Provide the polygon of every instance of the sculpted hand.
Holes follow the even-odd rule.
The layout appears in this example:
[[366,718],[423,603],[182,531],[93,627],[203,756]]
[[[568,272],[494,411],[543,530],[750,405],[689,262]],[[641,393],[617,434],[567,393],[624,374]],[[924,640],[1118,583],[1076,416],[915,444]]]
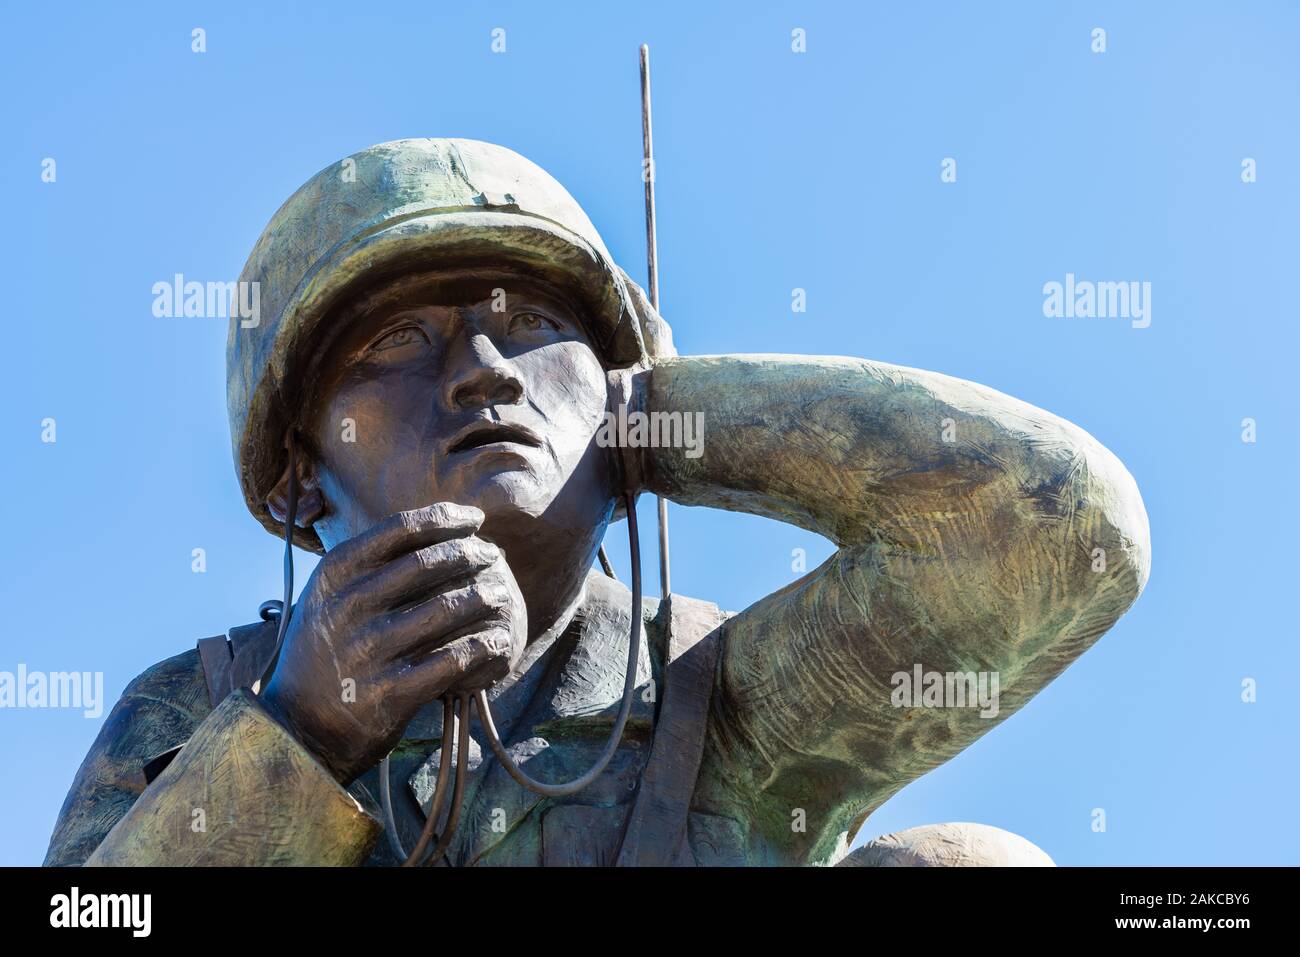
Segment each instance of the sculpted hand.
[[397,514],[330,551],[318,565],[291,616],[277,668],[261,696],[268,709],[345,785],[389,753],[420,707],[447,693],[477,690],[505,676],[522,653],[527,635],[526,611],[520,591],[500,549],[475,535],[485,518],[478,508],[443,503]]

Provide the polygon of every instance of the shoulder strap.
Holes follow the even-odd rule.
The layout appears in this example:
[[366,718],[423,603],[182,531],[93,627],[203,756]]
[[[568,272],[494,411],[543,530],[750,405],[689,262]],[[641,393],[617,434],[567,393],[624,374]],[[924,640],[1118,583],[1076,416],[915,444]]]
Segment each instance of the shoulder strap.
[[233,656],[230,643],[225,635],[219,635],[198,640],[197,649],[203,669],[211,706],[215,709],[230,691],[230,673]]
[[673,594],[661,603],[660,613],[669,615],[670,631],[663,673],[664,687],[649,758],[626,827],[616,866],[670,866],[676,863],[686,832],[688,816],[703,753],[705,726],[713,688],[720,643],[720,627],[726,616],[713,604]]
[[214,709],[234,689],[250,686],[260,678],[273,648],[277,630],[275,619],[231,628],[228,635],[201,639],[196,643],[203,668],[211,705]]

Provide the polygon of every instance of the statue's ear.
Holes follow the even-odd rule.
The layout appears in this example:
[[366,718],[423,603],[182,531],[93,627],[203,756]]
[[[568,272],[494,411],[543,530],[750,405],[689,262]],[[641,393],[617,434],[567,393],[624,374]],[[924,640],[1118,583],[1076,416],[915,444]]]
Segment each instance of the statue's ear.
[[[309,528],[325,514],[325,504],[316,475],[315,464],[300,445],[295,451],[298,495],[296,506],[295,525],[301,528]],[[269,510],[278,523],[284,524],[288,510],[289,472],[287,461],[285,468],[266,500]]]

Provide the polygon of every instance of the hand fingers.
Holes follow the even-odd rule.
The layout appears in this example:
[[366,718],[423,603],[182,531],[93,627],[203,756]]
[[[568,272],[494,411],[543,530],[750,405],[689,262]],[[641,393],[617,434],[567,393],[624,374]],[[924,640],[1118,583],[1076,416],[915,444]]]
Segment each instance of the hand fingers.
[[[408,667],[392,678],[393,692],[409,701],[429,701],[451,690],[475,690],[504,675],[509,669],[508,651],[510,644],[509,632],[504,627],[475,633],[458,638],[431,653],[418,664]],[[480,681],[478,685],[473,684],[474,679]]]
[[488,660],[472,667],[459,679],[455,679],[449,687],[448,691],[470,691],[488,688],[508,675],[512,668],[512,656],[505,653],[492,655]]
[[352,585],[358,607],[365,609],[391,609],[403,603],[428,595],[440,587],[483,571],[500,559],[500,550],[494,545],[472,535],[420,548],[391,561],[377,572]]
[[388,615],[366,640],[366,654],[374,660],[418,663],[445,642],[448,635],[456,635],[481,622],[486,629],[491,621],[508,623],[507,609],[511,601],[510,592],[501,581],[481,577],[466,586],[445,591],[409,608]]
[[417,509],[396,513],[330,551],[326,560],[341,567],[377,568],[397,556],[423,547],[476,533],[484,520],[484,513],[476,507],[444,502]]

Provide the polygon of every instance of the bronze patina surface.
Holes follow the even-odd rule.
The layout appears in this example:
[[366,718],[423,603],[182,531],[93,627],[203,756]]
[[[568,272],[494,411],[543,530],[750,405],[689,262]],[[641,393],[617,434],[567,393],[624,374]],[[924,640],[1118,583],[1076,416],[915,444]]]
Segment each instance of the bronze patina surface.
[[[443,861],[449,865],[680,864],[835,864],[869,814],[904,785],[950,758],[1016,711],[1108,630],[1139,596],[1150,571],[1149,527],[1136,483],[1116,457],[1080,428],[990,388],[939,374],[856,358],[773,355],[676,356],[667,326],[611,257],[583,211],[547,173],[507,149],[467,140],[404,140],[367,149],[319,173],[274,215],[241,277],[261,284],[262,313],[255,324],[232,320],[228,350],[228,404],[239,479],[250,511],[272,532],[291,518],[299,545],[325,554],[294,607],[273,677],[252,693],[276,634],[274,621],[232,629],[218,665],[189,650],[147,669],[122,695],[74,781],[51,840],[47,864],[397,864],[378,819],[376,764],[391,751],[395,823],[406,848],[415,844],[442,768],[444,696],[486,687],[509,756],[532,777],[559,782],[585,771],[606,743],[622,692],[632,613],[644,623],[631,716],[614,757],[592,785],[569,797],[546,797],[521,787],[492,754],[480,723],[469,726],[463,815]],[[628,587],[589,569],[625,490],[774,518],[826,536],[837,550],[823,565],[737,614],[685,598],[632,604]],[[1042,858],[991,833],[948,825],[890,836],[847,863],[1042,863]],[[970,707],[898,707],[895,675],[925,672],[998,675],[997,714]],[[707,431],[696,455],[679,446],[610,448],[598,438],[607,412],[701,415]],[[184,745],[152,782],[142,769],[158,755]],[[287,470],[286,433],[295,440],[295,475]]]

